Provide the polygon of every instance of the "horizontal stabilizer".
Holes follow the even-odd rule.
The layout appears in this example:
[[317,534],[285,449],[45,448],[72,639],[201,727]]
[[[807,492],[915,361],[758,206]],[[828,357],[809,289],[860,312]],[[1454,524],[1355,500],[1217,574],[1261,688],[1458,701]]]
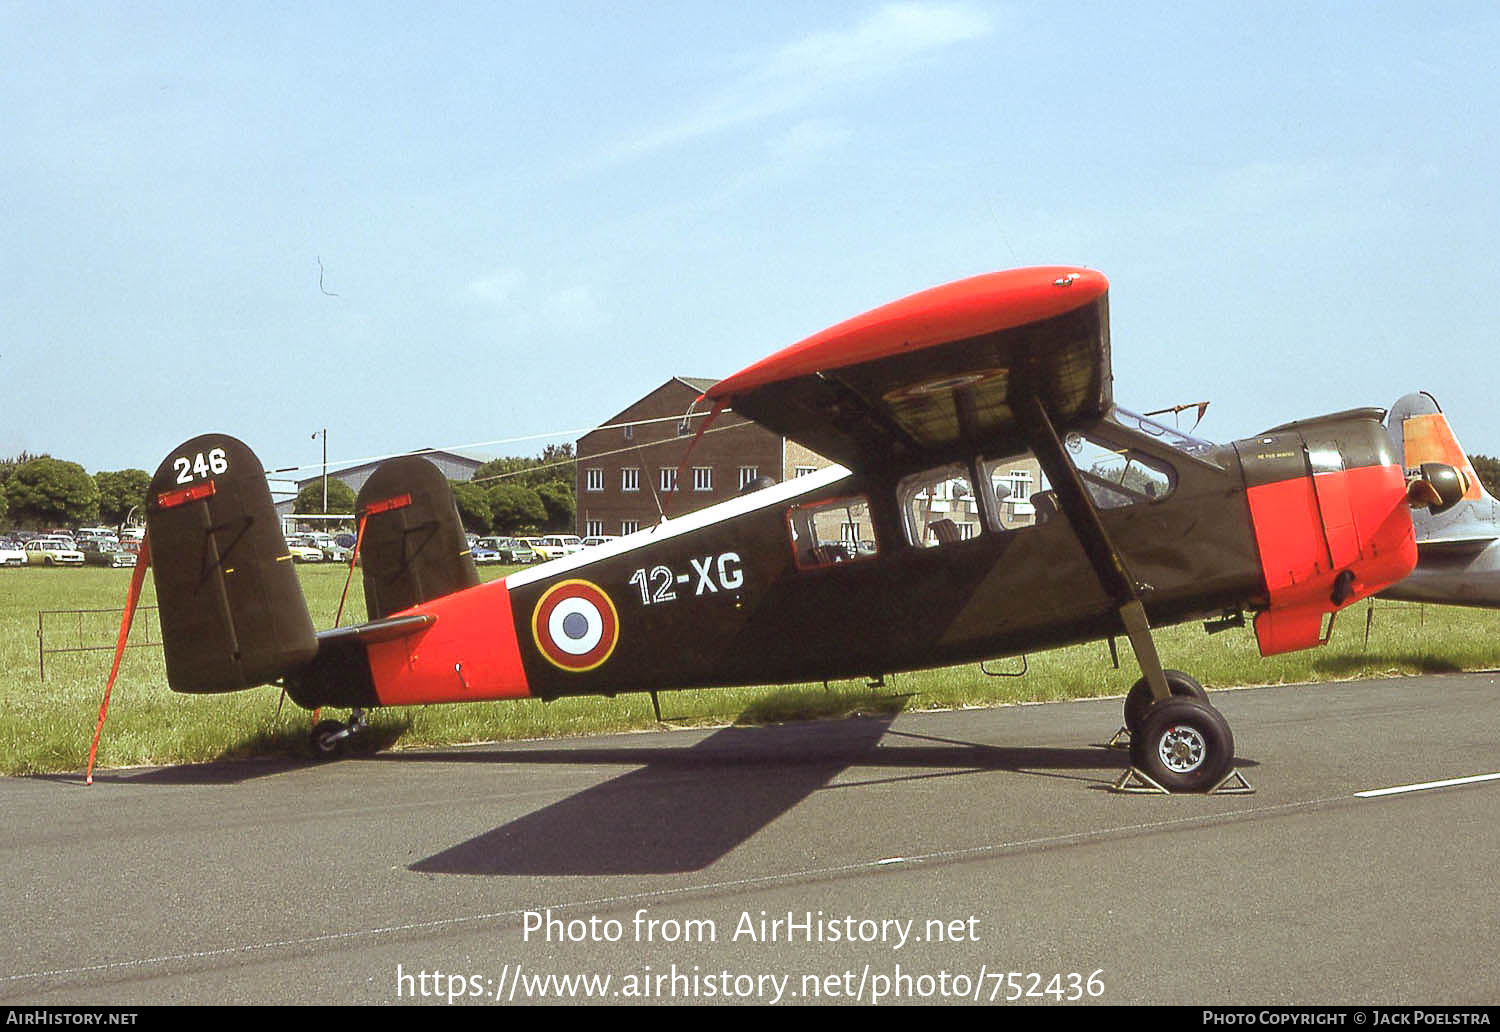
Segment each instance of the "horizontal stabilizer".
[[355,506],[362,522],[361,543],[364,588],[369,619],[378,620],[430,600],[479,584],[479,580],[448,482],[436,465],[420,456],[405,456],[382,463],[361,488]]
[[173,451],[153,475],[147,499],[147,525],[169,685],[176,691],[194,693],[229,692],[273,681],[310,660],[318,650],[314,630],[274,507],[262,464],[246,445],[226,435],[210,434],[194,438]]
[[1453,538],[1427,538],[1419,541],[1419,556],[1427,553],[1442,554],[1462,554],[1480,552],[1491,543],[1500,539],[1500,534],[1475,535]]

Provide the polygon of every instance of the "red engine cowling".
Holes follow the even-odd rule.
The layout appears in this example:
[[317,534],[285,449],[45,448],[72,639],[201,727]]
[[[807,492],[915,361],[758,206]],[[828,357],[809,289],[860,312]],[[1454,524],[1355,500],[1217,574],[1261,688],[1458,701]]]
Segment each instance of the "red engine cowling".
[[1333,623],[1323,618],[1406,577],[1416,565],[1417,553],[1404,470],[1381,423],[1381,409],[1361,409],[1278,427],[1258,437],[1236,443],[1246,477],[1249,505],[1268,595],[1267,607],[1256,615],[1254,623],[1260,654],[1267,656],[1323,644]]

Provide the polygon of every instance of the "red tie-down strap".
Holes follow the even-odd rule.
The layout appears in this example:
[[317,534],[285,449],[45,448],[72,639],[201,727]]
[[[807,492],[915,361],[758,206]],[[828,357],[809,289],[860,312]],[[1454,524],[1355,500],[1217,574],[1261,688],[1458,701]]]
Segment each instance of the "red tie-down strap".
[[[86,768],[86,785],[93,785],[92,772],[99,742],[106,717],[112,691],[121,662],[137,605],[143,587],[145,571],[150,562],[149,538],[149,534],[143,536],[137,556],[137,561],[130,583],[126,605],[124,609],[112,666],[108,678]],[[211,482],[208,491],[212,492]]]

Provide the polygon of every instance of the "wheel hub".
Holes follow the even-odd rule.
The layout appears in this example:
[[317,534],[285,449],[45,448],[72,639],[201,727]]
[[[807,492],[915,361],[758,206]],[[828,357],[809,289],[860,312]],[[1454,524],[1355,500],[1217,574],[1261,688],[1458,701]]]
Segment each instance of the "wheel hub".
[[1167,729],[1158,742],[1158,753],[1163,764],[1174,773],[1185,774],[1194,771],[1204,763],[1208,750],[1203,736],[1194,728],[1184,725],[1177,725]]

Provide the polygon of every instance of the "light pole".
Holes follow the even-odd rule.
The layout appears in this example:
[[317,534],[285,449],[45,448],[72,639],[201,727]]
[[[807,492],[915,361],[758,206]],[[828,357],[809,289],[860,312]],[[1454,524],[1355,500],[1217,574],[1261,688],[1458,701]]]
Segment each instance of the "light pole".
[[322,511],[325,516],[328,511],[328,491],[327,468],[327,427],[312,434],[310,439],[316,439],[321,435],[323,439],[322,460],[322,486],[323,504]]

